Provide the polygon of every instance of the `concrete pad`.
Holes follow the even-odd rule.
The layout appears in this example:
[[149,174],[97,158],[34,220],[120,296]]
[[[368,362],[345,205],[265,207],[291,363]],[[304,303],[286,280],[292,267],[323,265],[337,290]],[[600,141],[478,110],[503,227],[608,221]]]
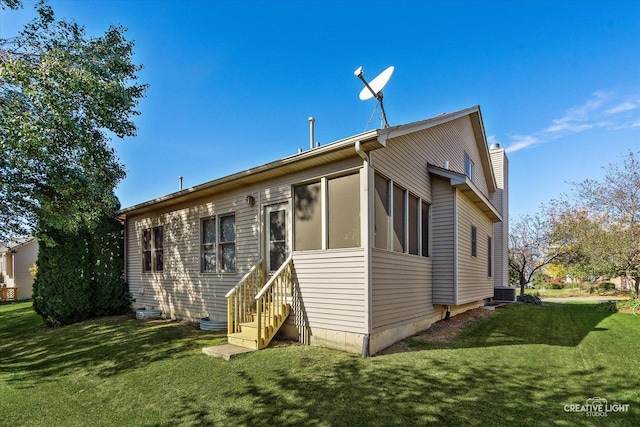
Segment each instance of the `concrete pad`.
[[242,354],[256,350],[230,344],[224,344],[222,345],[207,347],[203,348],[202,352],[209,356],[221,358],[227,361],[236,356]]

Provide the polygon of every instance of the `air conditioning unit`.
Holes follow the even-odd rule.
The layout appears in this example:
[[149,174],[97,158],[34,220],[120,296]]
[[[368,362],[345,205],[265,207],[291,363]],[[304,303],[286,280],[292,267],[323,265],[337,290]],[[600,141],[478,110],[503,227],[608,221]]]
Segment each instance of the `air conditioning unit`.
[[513,302],[517,301],[516,300],[516,296],[517,288],[508,286],[495,286],[494,288],[494,292],[493,301]]

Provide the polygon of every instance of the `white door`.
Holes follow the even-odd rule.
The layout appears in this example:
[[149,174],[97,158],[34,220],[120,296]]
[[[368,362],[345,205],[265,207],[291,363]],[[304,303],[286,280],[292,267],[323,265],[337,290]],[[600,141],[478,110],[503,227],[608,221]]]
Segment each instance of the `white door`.
[[269,272],[275,272],[287,258],[289,253],[288,234],[288,205],[285,203],[265,207],[266,241],[266,267]]

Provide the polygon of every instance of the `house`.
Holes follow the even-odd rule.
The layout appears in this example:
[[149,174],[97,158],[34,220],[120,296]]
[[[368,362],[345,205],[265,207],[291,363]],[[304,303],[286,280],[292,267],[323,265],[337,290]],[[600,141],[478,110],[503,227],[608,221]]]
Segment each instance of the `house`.
[[34,238],[18,238],[0,244],[0,301],[23,299],[30,299],[32,296],[32,288],[34,277],[31,275],[30,268],[34,266],[36,262],[38,254],[38,241]]
[[363,133],[121,210],[118,217],[125,223],[126,277],[136,308],[159,309],[168,317],[195,320],[200,318],[227,319],[230,343],[262,349],[277,330],[305,343],[371,355],[405,337],[429,327],[433,322],[483,305],[494,295],[494,286],[507,284],[507,237],[508,166],[503,148],[488,148],[480,108],[476,106],[422,121]]

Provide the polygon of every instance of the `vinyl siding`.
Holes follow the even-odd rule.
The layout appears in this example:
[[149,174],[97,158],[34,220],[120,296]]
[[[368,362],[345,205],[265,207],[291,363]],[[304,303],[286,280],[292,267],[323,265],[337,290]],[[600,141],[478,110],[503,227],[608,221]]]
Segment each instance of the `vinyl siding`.
[[431,259],[419,256],[404,254],[376,249],[372,249],[372,329],[373,333],[392,327],[399,326],[432,316],[433,314],[431,276]]
[[[195,320],[207,316],[223,319],[227,317],[227,309],[225,295],[260,258],[265,244],[261,240],[263,222],[261,207],[278,202],[290,202],[292,184],[313,179],[326,175],[361,166],[363,161],[354,154],[354,158],[340,161],[330,165],[315,168],[230,192],[199,198],[195,197],[190,201],[163,211],[157,211],[140,216],[134,216],[130,213],[126,221],[127,281],[134,300],[134,307],[159,308],[169,317]],[[236,273],[200,273],[200,224],[202,219],[214,215],[223,215],[235,212],[236,228]],[[162,272],[142,273],[142,229],[164,225],[164,268]],[[254,206],[248,206],[245,198],[251,194],[256,202]],[[291,240],[291,211],[289,211],[288,236]]]
[[365,304],[366,283],[365,278],[365,250],[360,248],[320,251],[302,251],[294,252],[293,261],[294,268],[293,277],[295,289],[294,293],[300,292],[299,308],[303,313],[293,314],[297,318],[305,319],[306,325],[297,326],[311,326],[312,335],[314,327],[342,331],[360,333],[366,333],[367,315]]
[[431,208],[432,220],[432,226],[433,304],[455,305],[455,280],[455,246],[456,192],[448,180],[434,176],[432,181],[433,203]]
[[442,167],[445,161],[449,161],[449,169],[464,174],[464,157],[465,151],[476,165],[473,180],[476,185],[485,195],[489,196],[488,189],[470,117],[466,116],[421,131],[388,140],[386,148],[371,152],[371,165],[378,171],[391,178],[399,184],[425,200],[431,200],[431,192],[430,177],[427,171],[427,163]]
[[[458,240],[457,305],[463,304],[488,298],[493,296],[493,279],[487,275],[488,254],[487,249],[487,238],[493,236],[493,222],[483,214],[481,210],[461,193],[457,192]],[[471,256],[471,229],[474,225],[477,229],[477,256]]]
[[494,224],[494,286],[501,286],[508,285],[509,278],[508,273],[508,231],[509,225],[508,220],[509,216],[508,201],[508,160],[503,149],[490,151],[491,160],[496,178],[497,191],[493,194],[492,202],[502,215],[503,221]]

